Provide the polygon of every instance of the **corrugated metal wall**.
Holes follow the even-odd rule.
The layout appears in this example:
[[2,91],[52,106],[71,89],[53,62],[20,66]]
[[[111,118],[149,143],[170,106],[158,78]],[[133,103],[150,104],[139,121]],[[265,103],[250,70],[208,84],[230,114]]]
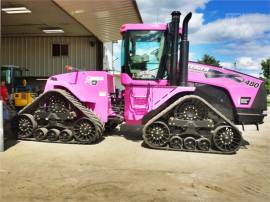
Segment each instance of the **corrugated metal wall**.
[[[92,37],[1,37],[2,45],[1,49],[2,65],[16,65],[27,68],[31,71],[25,73],[25,76],[49,76],[51,75],[65,72],[64,65],[70,65],[76,67],[81,67],[88,70],[95,70],[97,66],[97,40]],[[61,44],[69,44],[69,56],[52,56],[52,43]],[[96,43],[89,43],[94,42]]]

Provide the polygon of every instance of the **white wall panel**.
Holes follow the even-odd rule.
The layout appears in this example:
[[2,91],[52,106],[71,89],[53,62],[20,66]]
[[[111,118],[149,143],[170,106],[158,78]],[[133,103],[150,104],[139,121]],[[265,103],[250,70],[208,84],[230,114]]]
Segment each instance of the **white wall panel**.
[[[64,66],[69,65],[75,67],[79,67],[86,70],[95,70],[97,62],[96,59],[96,43],[92,47],[90,43],[91,41],[96,42],[96,39],[92,37],[1,37],[2,43],[1,51],[2,65],[16,65],[27,68],[31,71],[26,72],[26,76],[49,76],[51,75],[65,72]],[[69,56],[52,56],[52,43],[65,44],[69,44]]]

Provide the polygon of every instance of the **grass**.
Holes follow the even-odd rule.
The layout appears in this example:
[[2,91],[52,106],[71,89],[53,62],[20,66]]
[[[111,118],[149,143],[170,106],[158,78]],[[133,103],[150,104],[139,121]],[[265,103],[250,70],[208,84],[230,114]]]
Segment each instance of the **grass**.
[[268,94],[267,99],[267,106],[269,106],[270,108],[270,96]]

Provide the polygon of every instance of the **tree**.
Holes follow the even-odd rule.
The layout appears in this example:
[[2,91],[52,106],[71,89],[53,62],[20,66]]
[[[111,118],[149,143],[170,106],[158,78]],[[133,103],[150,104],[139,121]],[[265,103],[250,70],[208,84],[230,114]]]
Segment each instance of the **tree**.
[[219,61],[212,56],[205,54],[201,60],[198,60],[199,63],[204,64],[216,66],[221,67],[220,65],[220,61]]
[[265,83],[265,87],[268,94],[270,93],[270,79],[266,79]]
[[265,78],[265,84],[266,90],[269,95],[270,91],[270,58],[267,59],[262,61],[261,64],[262,69],[262,73]]
[[262,61],[261,64],[263,76],[267,79],[270,79],[270,58],[267,59]]

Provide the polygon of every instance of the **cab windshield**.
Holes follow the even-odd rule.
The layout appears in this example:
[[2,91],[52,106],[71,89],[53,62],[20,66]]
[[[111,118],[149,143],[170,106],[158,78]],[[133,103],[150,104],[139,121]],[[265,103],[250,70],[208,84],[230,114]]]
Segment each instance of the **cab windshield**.
[[5,81],[7,85],[8,84],[9,85],[13,83],[22,76],[22,73],[20,69],[7,67],[1,67],[1,81]]
[[160,61],[162,56],[164,45],[164,31],[130,31],[128,37],[128,41],[126,41],[128,47],[126,47],[126,52],[128,49],[128,53],[126,54],[127,60],[128,72],[133,79],[156,79],[159,67]]

